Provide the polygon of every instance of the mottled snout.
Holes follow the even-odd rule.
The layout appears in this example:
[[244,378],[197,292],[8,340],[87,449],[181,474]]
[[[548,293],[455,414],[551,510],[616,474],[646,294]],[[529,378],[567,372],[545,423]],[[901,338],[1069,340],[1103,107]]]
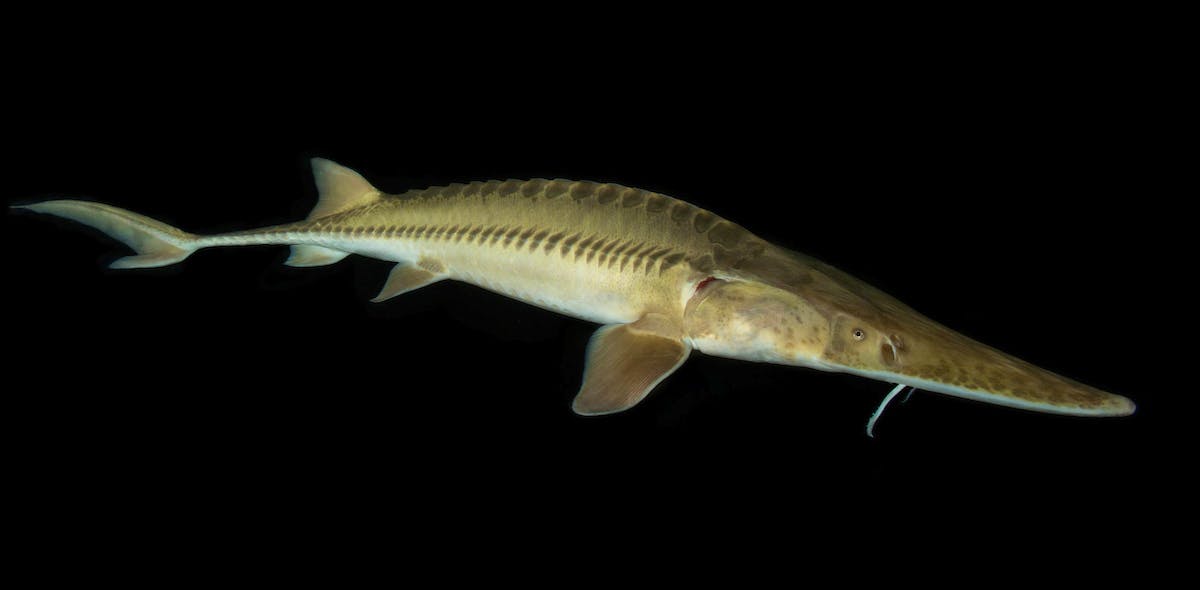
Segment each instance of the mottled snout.
[[931,391],[1015,407],[1061,414],[1091,416],[1124,416],[1134,412],[1136,406],[1130,399],[1083,384],[1021,360],[930,322],[909,329],[907,334],[900,335],[898,330],[889,331],[878,351],[882,370],[895,374],[894,380]]

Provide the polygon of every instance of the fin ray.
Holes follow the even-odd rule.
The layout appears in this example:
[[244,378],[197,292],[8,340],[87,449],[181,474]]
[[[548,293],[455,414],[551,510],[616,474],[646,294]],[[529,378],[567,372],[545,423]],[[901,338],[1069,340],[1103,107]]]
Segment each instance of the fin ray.
[[313,267],[333,264],[347,257],[349,253],[320,246],[308,245],[292,245],[290,257],[283,264],[294,267]]
[[433,272],[426,267],[441,267],[423,260],[421,263],[415,264],[404,262],[397,263],[390,273],[384,286],[378,295],[370,301],[377,303],[382,302],[394,297],[439,281],[446,278],[446,274]]
[[310,161],[319,196],[317,204],[306,219],[311,220],[329,216],[359,206],[364,205],[379,199],[382,194],[359,174],[351,169],[322,158],[314,158]]
[[582,415],[603,415],[627,410],[641,401],[663,380],[676,370],[689,356],[691,348],[684,340],[656,320],[649,322],[644,318],[632,324],[612,325],[603,327],[594,334],[588,345],[586,366],[581,388],[574,400],[572,407],[575,412]]

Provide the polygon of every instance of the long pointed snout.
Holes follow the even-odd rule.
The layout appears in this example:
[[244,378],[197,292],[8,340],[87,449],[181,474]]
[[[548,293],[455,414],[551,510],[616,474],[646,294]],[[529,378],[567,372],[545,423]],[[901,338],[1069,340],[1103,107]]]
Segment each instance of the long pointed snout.
[[1043,412],[1084,416],[1125,416],[1135,412],[1135,404],[1128,398],[1091,387],[1043,369],[970,339],[939,325],[929,323],[912,332],[912,336],[907,338],[892,334],[886,341],[887,350],[880,352],[884,357],[893,356],[894,375],[887,379],[913,386],[919,389],[997,404]]

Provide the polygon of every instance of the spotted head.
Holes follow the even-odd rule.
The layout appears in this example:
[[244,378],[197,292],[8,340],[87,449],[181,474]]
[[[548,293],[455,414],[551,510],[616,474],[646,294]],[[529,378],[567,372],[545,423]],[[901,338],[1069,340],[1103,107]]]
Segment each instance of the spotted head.
[[1135,405],[1127,398],[1096,389],[1045,370],[970,339],[935,322],[880,291],[828,265],[796,253],[774,248],[718,280],[701,286],[687,305],[684,323],[696,349],[721,356],[804,366],[853,374],[975,400],[1043,412],[1093,416],[1129,415]]
[[819,358],[829,339],[829,324],[823,316],[794,293],[761,282],[708,278],[698,283],[686,306],[684,317],[685,332],[693,347],[709,354],[746,360],[784,364],[803,364],[803,360]]

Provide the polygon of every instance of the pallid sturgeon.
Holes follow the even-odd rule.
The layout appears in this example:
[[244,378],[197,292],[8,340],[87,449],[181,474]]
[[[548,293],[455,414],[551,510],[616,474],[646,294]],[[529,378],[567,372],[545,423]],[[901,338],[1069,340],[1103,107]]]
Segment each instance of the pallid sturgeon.
[[572,408],[581,415],[620,413],[638,403],[697,350],[717,356],[843,372],[898,384],[872,417],[868,431],[888,401],[906,387],[1034,411],[1083,416],[1123,416],[1135,411],[1133,401],[1056,375],[970,339],[936,323],[880,291],[820,261],[771,244],[708,211],[664,195],[613,184],[540,179],[458,183],[395,195],[383,194],[354,171],[318,157],[311,161],[320,200],[308,218],[301,222],[214,235],[194,235],[138,214],[97,202],[54,200],[18,207],[71,219],[101,230],[138,252],[113,262],[111,268],[149,268],[174,264],[205,247],[280,244],[292,246],[287,265],[302,267],[330,265],[353,253],[396,263],[375,303],[447,278],[462,281],[550,310],[603,325],[588,343],[586,369]]

